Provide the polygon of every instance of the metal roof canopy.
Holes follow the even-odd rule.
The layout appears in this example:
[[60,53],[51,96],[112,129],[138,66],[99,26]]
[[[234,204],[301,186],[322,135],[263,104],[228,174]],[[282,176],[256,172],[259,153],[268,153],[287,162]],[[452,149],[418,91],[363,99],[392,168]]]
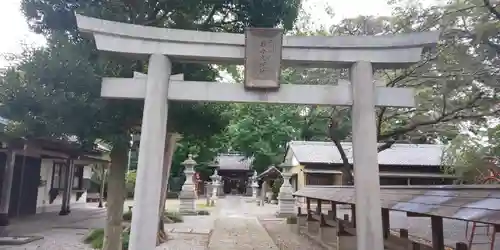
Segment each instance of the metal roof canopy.
[[[381,198],[382,208],[386,208],[390,210],[422,215],[435,216],[451,219],[476,222],[494,225],[500,225],[500,185],[448,185],[444,186],[381,186]],[[355,204],[355,195],[353,186],[307,186],[293,194],[295,196],[336,202],[346,204]]]

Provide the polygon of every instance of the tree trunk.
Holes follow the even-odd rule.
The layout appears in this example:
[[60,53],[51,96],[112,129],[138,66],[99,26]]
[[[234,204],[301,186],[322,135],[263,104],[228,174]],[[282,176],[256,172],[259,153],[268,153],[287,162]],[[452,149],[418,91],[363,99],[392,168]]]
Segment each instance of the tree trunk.
[[105,234],[103,246],[103,250],[122,250],[122,242],[121,238],[123,229],[122,228],[123,205],[125,198],[125,177],[127,166],[128,157],[127,152],[127,145],[114,145],[110,155],[111,161],[112,161],[110,169],[108,171],[107,217],[106,222]]
[[342,185],[352,185],[354,184],[354,180],[352,172],[352,168],[347,156],[344,151],[340,141],[333,139],[332,140],[336,147],[339,152],[340,155],[343,163],[342,164],[341,170],[342,174]]
[[99,198],[99,202],[98,207],[101,208],[103,207],[104,193],[105,189],[106,177],[106,168],[110,167],[108,166],[110,165],[106,165],[102,164],[101,167],[101,184]]
[[160,217],[158,233],[157,243],[161,244],[165,241],[167,236],[164,227],[164,223],[166,218],[164,217],[165,205],[167,197],[168,189],[168,183],[173,154],[176,148],[176,142],[181,137],[177,134],[168,133],[166,137],[166,144],[164,158],[163,168],[164,166],[162,186],[160,201],[159,212]]

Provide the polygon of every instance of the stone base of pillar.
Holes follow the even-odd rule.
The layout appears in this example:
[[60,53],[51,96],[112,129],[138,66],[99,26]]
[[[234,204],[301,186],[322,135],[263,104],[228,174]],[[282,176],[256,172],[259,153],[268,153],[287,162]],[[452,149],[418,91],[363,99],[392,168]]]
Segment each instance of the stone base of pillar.
[[180,205],[179,208],[179,212],[182,214],[192,214],[196,213],[196,197],[194,193],[192,192],[184,192],[182,190],[179,196]]
[[0,226],[8,226],[9,224],[9,219],[8,214],[0,214]]
[[58,214],[62,216],[70,214],[70,212],[71,212],[69,207],[65,208],[64,210],[64,208],[60,210],[62,211],[58,212],[60,213]]
[[296,215],[295,208],[295,199],[293,198],[278,198],[278,210],[276,214],[279,217],[287,217],[294,216]]

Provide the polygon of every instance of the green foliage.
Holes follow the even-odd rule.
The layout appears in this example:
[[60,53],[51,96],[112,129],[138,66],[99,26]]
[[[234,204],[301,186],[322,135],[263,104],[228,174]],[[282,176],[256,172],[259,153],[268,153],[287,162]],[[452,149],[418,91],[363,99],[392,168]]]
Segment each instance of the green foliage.
[[492,166],[488,164],[488,158],[496,159],[497,163],[500,158],[500,151],[498,150],[500,147],[500,125],[487,129],[481,131],[477,134],[469,133],[469,135],[461,135],[455,138],[445,152],[444,151],[442,162],[443,168],[446,172],[456,174],[462,182],[469,183],[482,183],[484,176],[488,176],[487,169]]
[[[26,135],[60,137],[66,135],[75,135],[82,143],[93,142],[97,137],[113,144],[128,145],[129,136],[140,123],[142,112],[141,102],[128,100],[108,101],[100,98],[100,82],[102,76],[132,77],[133,71],[145,72],[147,61],[134,60],[121,56],[107,56],[97,53],[92,42],[80,36],[76,28],[75,11],[82,14],[110,20],[161,27],[215,31],[242,32],[244,27],[249,26],[273,27],[281,24],[286,29],[291,29],[299,8],[299,0],[249,2],[229,1],[211,3],[193,0],[181,3],[177,1],[144,1],[139,4],[128,2],[118,2],[109,0],[89,1],[68,1],[50,0],[44,1],[22,0],[22,8],[31,28],[36,32],[44,34],[48,40],[48,48],[28,50],[20,57],[20,63],[10,70],[2,81],[1,107],[0,114],[15,121],[22,121],[17,130]],[[219,105],[201,104],[171,103],[169,114],[169,129],[184,134],[208,138],[225,127],[227,122],[220,117]],[[184,73],[187,80],[214,80],[218,73],[210,66],[174,63],[173,73]]]
[[183,217],[180,213],[176,212],[174,212],[166,211],[164,215],[173,222],[175,223],[179,223],[183,222]]
[[197,215],[203,216],[210,215],[210,212],[206,210],[198,210],[197,213]]
[[[102,229],[96,229],[92,230],[84,239],[83,242],[90,245],[93,249],[103,249],[104,235],[104,229],[100,228]],[[122,233],[122,250],[127,250],[129,242],[130,232],[129,230],[124,230]]]
[[[168,219],[164,222],[167,223],[179,223],[183,222],[183,217],[180,213],[176,212],[166,211],[164,213],[165,218],[167,218]],[[123,221],[125,221],[130,222],[132,219],[132,211],[128,211],[123,213]]]
[[133,197],[135,188],[136,179],[137,171],[135,170],[130,170],[126,175],[126,187],[127,197]]
[[272,186],[273,198],[272,198],[273,200],[277,199],[280,191],[280,189],[283,184],[283,180],[282,178],[279,178],[275,179]]
[[298,220],[296,216],[291,216],[293,217],[287,217],[286,220],[287,224],[297,224],[297,222]]
[[91,245],[92,248],[95,249],[102,249],[103,245],[104,233],[104,229],[93,229],[84,239],[84,243]]
[[284,154],[286,150],[286,143],[292,139],[296,138],[298,135],[297,127],[301,118],[299,117],[297,107],[280,105],[269,105],[255,104],[251,105],[245,104],[234,104],[231,113],[232,119],[226,131],[226,148],[243,153],[248,157],[253,157],[253,168],[260,173],[266,169],[271,165],[280,163],[283,159]]

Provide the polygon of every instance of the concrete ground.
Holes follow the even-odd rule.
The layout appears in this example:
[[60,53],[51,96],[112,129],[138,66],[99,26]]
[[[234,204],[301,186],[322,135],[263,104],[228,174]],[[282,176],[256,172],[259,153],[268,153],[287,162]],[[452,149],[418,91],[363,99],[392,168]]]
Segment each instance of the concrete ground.
[[[211,216],[184,216],[184,223],[166,224],[170,240],[156,249],[159,250],[163,249],[174,250],[225,250],[276,249],[285,250],[298,249],[321,250],[323,249],[302,236],[293,233],[282,219],[276,219],[274,214],[278,206],[267,204],[263,207],[258,206],[253,202],[248,202],[249,198],[233,196],[229,196],[220,200],[215,208],[202,208],[211,210]],[[90,247],[82,243],[83,237],[93,228],[100,228],[104,227],[106,213],[105,209],[99,209],[96,204],[88,204],[82,207],[74,208],[69,216],[59,216],[55,213],[50,213],[13,220],[11,226],[1,229],[4,233],[8,232],[9,235],[43,235],[44,239],[19,246],[0,246],[0,250],[90,250]],[[430,241],[430,221],[426,218],[406,218],[405,213],[391,212],[391,228],[396,230],[400,228],[407,228],[411,234]],[[451,220],[444,220],[446,242],[450,245],[457,241],[465,241],[465,222]],[[167,210],[177,210],[180,203],[176,200],[167,200]],[[485,250],[490,249],[484,244],[473,245],[472,250]],[[340,217],[345,213],[349,214],[349,210],[339,209],[338,213]],[[128,205],[133,205],[133,201],[127,201],[124,209],[128,211]],[[200,208],[206,200],[199,200]],[[484,241],[484,236],[477,241]],[[495,249],[500,250],[500,244]]]

